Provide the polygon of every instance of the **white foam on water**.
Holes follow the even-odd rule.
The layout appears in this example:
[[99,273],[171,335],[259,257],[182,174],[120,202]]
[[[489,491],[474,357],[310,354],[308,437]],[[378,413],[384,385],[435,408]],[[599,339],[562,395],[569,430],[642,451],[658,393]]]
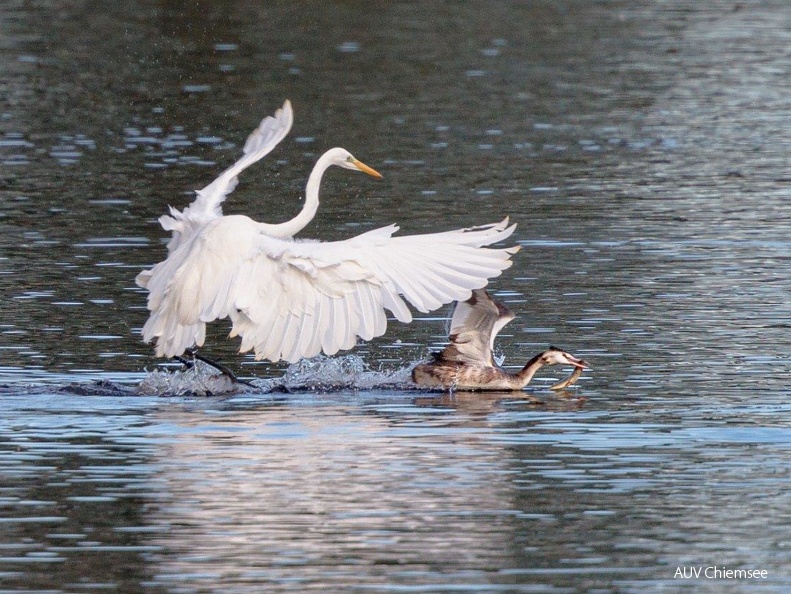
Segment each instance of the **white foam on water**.
[[415,363],[393,370],[374,371],[357,355],[330,357],[320,355],[309,359],[303,359],[289,366],[283,376],[276,378],[256,379],[247,384],[235,382],[211,366],[198,360],[189,368],[174,370],[157,370],[149,373],[137,387],[138,393],[168,395],[219,395],[243,393],[268,393],[278,391],[298,392],[307,391],[352,389],[357,390],[393,389],[402,390],[419,389],[411,380],[411,371]]
[[156,370],[147,374],[137,387],[137,392],[142,394],[179,395],[191,394],[200,395],[209,395],[230,394],[245,391],[246,385],[236,383],[213,367],[201,361],[197,361],[188,368],[176,370]]
[[283,377],[253,381],[254,386],[268,392],[279,390],[293,391],[353,389],[363,390],[382,389],[416,389],[411,380],[412,365],[389,371],[372,371],[361,357],[352,354],[338,357],[329,357],[321,355],[308,359],[303,359],[289,366]]

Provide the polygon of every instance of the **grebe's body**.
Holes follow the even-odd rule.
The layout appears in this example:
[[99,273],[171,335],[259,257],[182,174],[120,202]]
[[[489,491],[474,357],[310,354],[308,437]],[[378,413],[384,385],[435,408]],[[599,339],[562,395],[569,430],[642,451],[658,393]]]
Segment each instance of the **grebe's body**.
[[500,303],[493,301],[484,289],[476,289],[467,301],[457,303],[451,320],[450,343],[444,350],[434,355],[435,360],[417,365],[412,371],[412,379],[419,386],[460,390],[520,390],[526,386],[541,367],[560,364],[573,366],[574,370],[569,377],[550,388],[561,389],[573,384],[580,375],[582,370],[589,368],[587,363],[560,349],[553,347],[535,356],[517,373],[508,372],[497,365],[492,355],[494,340],[498,332],[516,316],[510,310]]
[[587,367],[586,363],[555,347],[549,349],[535,356],[518,373],[511,373],[497,366],[470,362],[448,361],[441,359],[441,352],[434,361],[418,365],[413,371],[412,376],[415,383],[424,387],[450,388],[458,390],[520,390],[526,386],[541,367],[549,365],[566,364],[574,366],[574,381],[565,380],[551,387],[554,389],[560,389],[573,384],[579,376],[578,372]]

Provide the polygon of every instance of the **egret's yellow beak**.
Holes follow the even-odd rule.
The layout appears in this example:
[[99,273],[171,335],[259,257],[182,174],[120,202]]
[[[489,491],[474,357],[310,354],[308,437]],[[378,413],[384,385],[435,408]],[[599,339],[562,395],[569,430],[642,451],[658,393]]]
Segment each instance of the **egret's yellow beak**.
[[352,164],[358,168],[361,171],[378,179],[381,179],[383,176],[378,172],[360,161],[356,159],[352,159]]

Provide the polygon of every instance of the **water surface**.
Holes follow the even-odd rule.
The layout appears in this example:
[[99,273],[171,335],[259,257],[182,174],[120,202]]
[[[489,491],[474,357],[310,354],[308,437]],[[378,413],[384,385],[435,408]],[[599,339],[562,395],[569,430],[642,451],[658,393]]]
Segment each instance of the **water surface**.
[[[767,580],[696,580],[696,591],[788,591],[789,569],[788,259],[789,245],[790,14],[784,2],[606,2],[330,3],[302,7],[287,3],[178,3],[144,0],[111,5],[53,0],[0,8],[0,427],[1,577],[4,589],[53,592],[150,591],[681,591],[692,585],[673,577],[679,566],[767,569]],[[491,288],[519,316],[502,332],[499,349],[513,367],[552,343],[592,362],[594,369],[569,393],[554,395],[544,389],[564,371],[549,370],[536,380],[534,398],[432,395],[389,389],[165,398],[133,390],[160,362],[138,336],[146,317],[144,294],[133,285],[137,271],[163,258],[165,236],[155,223],[169,203],[180,208],[238,155],[246,134],[287,97],[293,102],[297,120],[289,140],[244,175],[225,210],[279,223],[299,211],[305,177],[321,151],[341,145],[385,175],[381,183],[340,170],[326,175],[318,218],[305,230],[306,237],[337,239],[397,221],[405,233],[435,231],[512,218],[522,250]],[[385,336],[355,349],[373,371],[402,369],[444,343],[446,310],[405,325],[392,322]],[[219,322],[206,348],[245,377],[278,377],[286,369],[237,354]]]

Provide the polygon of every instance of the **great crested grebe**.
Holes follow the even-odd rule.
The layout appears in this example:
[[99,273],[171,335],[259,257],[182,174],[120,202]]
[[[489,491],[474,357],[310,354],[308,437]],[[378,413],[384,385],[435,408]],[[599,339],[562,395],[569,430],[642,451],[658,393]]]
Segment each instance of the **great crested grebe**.
[[330,149],[319,158],[308,179],[303,209],[293,220],[279,224],[264,224],[242,215],[223,216],[221,205],[233,189],[241,172],[270,152],[289,133],[294,117],[289,101],[271,117],[266,117],[248,139],[239,160],[198,193],[195,201],[181,212],[171,207],[170,214],[159,218],[163,228],[172,232],[167,259],[137,275],[136,283],[147,290],[150,315],[142,330],[144,341],[156,340],[156,355],[172,357],[204,343],[207,322],[228,317],[232,323],[231,336],[241,336],[240,352],[254,350],[256,359],[295,361],[323,352],[328,355],[353,347],[359,337],[367,341],[387,331],[386,308],[401,322],[411,322],[412,315],[405,301],[411,302],[418,311],[427,312],[466,296],[511,265],[510,258],[520,247],[492,248],[487,246],[507,239],[514,231],[507,218],[499,223],[438,233],[392,237],[398,228],[392,224],[342,241],[324,242],[293,239],[315,217],[319,204],[319,185],[325,171],[332,166],[382,176],[341,148]]
[[475,289],[467,301],[457,303],[451,318],[450,343],[441,353],[435,353],[433,361],[417,365],[412,372],[412,378],[415,384],[426,387],[439,387],[457,390],[520,390],[528,384],[538,370],[543,366],[560,364],[573,366],[574,370],[568,378],[552,386],[551,389],[562,389],[575,383],[583,369],[590,369],[588,363],[554,346],[529,360],[522,370],[516,373],[506,371],[496,364],[492,355],[494,340],[498,332],[515,317],[514,313],[502,304],[494,301],[484,289]]

